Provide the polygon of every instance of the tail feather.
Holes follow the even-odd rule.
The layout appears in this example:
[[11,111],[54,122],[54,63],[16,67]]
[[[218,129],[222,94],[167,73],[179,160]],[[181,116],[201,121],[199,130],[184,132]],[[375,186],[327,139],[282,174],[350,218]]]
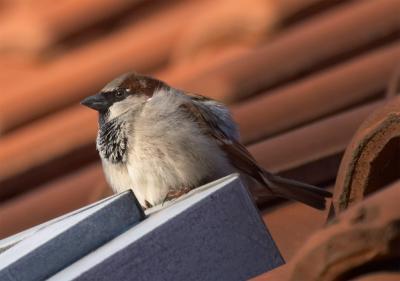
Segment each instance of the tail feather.
[[284,178],[266,173],[264,177],[265,182],[275,195],[285,198],[301,202],[315,208],[323,210],[325,207],[326,198],[332,197],[332,195],[329,191],[319,188],[315,186],[293,180]]

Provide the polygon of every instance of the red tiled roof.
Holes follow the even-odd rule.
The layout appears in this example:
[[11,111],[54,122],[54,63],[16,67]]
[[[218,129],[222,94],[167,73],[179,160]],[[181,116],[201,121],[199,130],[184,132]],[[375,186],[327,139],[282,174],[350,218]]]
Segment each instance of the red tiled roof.
[[[94,144],[97,127],[97,115],[77,104],[81,98],[94,93],[115,76],[129,70],[153,74],[174,86],[216,98],[228,103],[241,130],[242,140],[263,167],[286,176],[323,186],[336,184],[333,204],[338,212],[341,198],[360,202],[364,195],[393,181],[398,175],[383,173],[377,178],[386,180],[372,188],[365,175],[373,173],[364,166],[374,161],[374,165],[398,165],[389,154],[398,155],[396,148],[386,144],[398,141],[398,121],[389,129],[378,130],[376,139],[368,140],[370,131],[399,113],[398,102],[382,105],[398,92],[398,80],[391,77],[400,63],[400,2],[396,0],[365,1],[309,0],[290,1],[237,1],[219,0],[167,1],[127,1],[93,0],[53,1],[39,0],[34,5],[28,1],[7,1],[0,8],[0,65],[6,70],[0,74],[0,234],[1,238],[102,198],[110,193],[102,174]],[[263,215],[273,236],[286,259],[291,261],[306,240],[323,227],[329,211],[319,212],[297,203],[276,202],[272,205],[263,204]],[[285,266],[266,275],[262,280],[287,274]],[[363,141],[372,145],[355,157],[359,145]],[[385,94],[391,79],[390,94]],[[362,178],[352,178],[358,172]],[[350,190],[351,196],[342,195]],[[344,152],[340,171],[339,164]]]

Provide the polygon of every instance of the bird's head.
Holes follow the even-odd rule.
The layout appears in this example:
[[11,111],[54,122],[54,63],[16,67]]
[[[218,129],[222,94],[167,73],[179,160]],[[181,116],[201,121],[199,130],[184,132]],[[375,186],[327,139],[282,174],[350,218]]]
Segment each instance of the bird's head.
[[118,117],[130,110],[140,109],[153,95],[158,90],[168,86],[161,81],[150,77],[133,73],[125,73],[107,84],[100,92],[95,95],[87,97],[80,102],[82,104],[97,111],[108,120]]

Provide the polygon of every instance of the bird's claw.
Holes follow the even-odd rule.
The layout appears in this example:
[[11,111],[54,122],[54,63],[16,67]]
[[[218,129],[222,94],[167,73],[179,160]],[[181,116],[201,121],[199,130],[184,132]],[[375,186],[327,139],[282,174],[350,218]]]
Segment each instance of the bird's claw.
[[191,188],[187,187],[185,187],[185,188],[177,190],[173,190],[168,192],[162,204],[163,206],[164,204],[164,203],[173,199],[179,198],[180,197],[185,194],[186,194],[191,191]]

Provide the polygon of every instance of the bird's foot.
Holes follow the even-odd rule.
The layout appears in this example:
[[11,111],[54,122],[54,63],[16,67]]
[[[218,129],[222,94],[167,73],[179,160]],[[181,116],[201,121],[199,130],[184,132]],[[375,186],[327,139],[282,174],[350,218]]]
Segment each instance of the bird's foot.
[[145,201],[145,206],[142,206],[144,210],[148,209],[154,206],[151,205],[153,204],[150,204],[146,199]]
[[185,194],[186,194],[192,190],[191,188],[187,187],[185,187],[185,188],[177,190],[173,190],[168,192],[163,202],[163,204],[168,201],[178,198]]

